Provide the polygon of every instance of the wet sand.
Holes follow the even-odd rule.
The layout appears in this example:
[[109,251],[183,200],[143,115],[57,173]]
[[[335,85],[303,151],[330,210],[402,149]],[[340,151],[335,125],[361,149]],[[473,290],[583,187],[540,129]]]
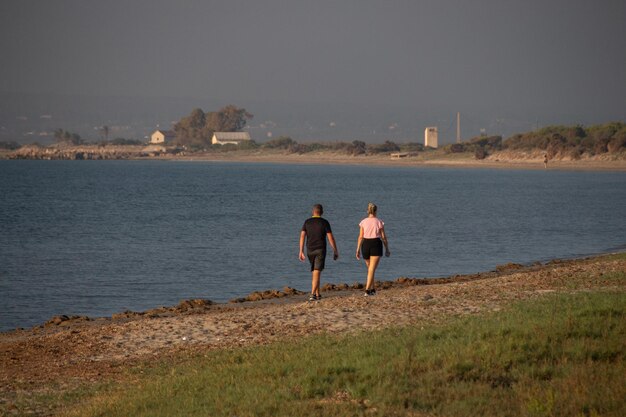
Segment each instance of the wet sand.
[[232,304],[184,303],[177,308],[156,310],[142,314],[120,314],[110,318],[87,321],[83,319],[60,321],[31,329],[0,333],[0,399],[13,398],[18,391],[33,391],[55,387],[59,389],[115,378],[136,364],[154,363],[217,349],[273,343],[320,333],[338,334],[396,326],[443,322],[455,316],[498,311],[514,301],[536,298],[551,293],[566,293],[592,290],[625,292],[626,282],[614,275],[626,271],[626,257],[601,256],[582,260],[556,261],[524,267],[517,265],[502,266],[495,271],[472,275],[429,280],[400,280],[383,285],[375,297],[363,297],[363,290],[324,291],[322,301],[308,303],[306,293],[268,300]]

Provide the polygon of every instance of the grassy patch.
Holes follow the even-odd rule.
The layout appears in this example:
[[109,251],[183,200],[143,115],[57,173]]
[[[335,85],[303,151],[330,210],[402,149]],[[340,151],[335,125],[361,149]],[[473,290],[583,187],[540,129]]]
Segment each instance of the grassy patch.
[[583,293],[574,295],[558,295],[515,305],[503,312],[458,319],[446,325],[392,329],[340,337],[324,336],[264,346],[212,352],[175,366],[165,365],[147,370],[132,383],[98,394],[67,414],[71,416],[301,416],[322,415],[345,416],[369,415],[522,416],[626,416],[626,369],[624,362],[626,335],[626,295],[622,293]]
[[604,259],[612,261],[619,260],[626,260],[626,252],[622,252],[620,253],[612,254],[604,256]]

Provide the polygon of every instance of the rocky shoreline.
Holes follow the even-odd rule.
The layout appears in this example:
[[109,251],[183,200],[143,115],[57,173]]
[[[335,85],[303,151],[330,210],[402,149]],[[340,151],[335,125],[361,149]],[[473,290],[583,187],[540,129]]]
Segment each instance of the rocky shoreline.
[[109,160],[132,159],[151,156],[157,156],[167,152],[164,147],[148,147],[131,145],[121,146],[100,146],[96,145],[74,146],[62,145],[46,147],[27,145],[5,155],[7,159],[48,160]]
[[[204,312],[212,308],[219,308],[228,305],[272,300],[288,302],[295,296],[300,296],[309,293],[290,287],[285,287],[281,290],[273,289],[252,292],[246,296],[234,298],[225,303],[219,303],[206,299],[193,299],[183,300],[175,306],[163,306],[143,311],[134,311],[128,310],[114,314],[109,317],[95,317],[72,315],[60,315],[54,316],[42,324],[34,326],[33,329],[49,328],[56,326],[64,327],[86,322],[125,321],[131,319],[167,317],[184,314],[196,314]],[[405,287],[449,284],[456,282],[466,282],[479,279],[491,278],[519,270],[541,267],[542,263],[536,263],[531,266],[525,266],[514,262],[502,265],[498,265],[495,270],[487,272],[439,278],[416,278],[400,277],[394,280],[378,281],[374,284],[377,290],[386,290]],[[362,290],[365,286],[357,281],[351,284],[345,283],[324,283],[321,287],[321,292],[327,294],[358,290]],[[554,260],[549,264],[557,264],[566,261]],[[14,331],[25,331],[25,328],[18,328]]]

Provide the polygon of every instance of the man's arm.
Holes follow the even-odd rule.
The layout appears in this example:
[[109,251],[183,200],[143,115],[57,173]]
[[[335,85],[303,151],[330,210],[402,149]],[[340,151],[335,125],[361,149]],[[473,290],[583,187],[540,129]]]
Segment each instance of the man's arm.
[[306,260],[305,259],[304,251],[304,247],[306,235],[306,231],[302,230],[300,235],[299,250],[299,259],[302,261]]
[[327,233],[328,240],[330,244],[333,249],[334,253],[333,259],[336,260],[338,259],[339,255],[338,249],[334,238],[331,231]]

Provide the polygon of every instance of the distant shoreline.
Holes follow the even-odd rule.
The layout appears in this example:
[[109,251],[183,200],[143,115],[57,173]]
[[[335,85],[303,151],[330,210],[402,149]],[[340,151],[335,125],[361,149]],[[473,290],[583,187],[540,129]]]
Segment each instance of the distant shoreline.
[[[266,163],[319,165],[361,165],[365,166],[454,168],[465,169],[469,168],[484,169],[546,170],[541,160],[523,159],[510,160],[488,159],[480,160],[465,158],[450,158],[440,157],[429,159],[419,157],[410,157],[399,159],[393,159],[388,155],[354,156],[340,155],[329,153],[293,154],[239,154],[234,152],[221,154],[211,154],[177,157],[161,157],[157,159],[172,160],[231,162]],[[626,160],[607,161],[601,160],[581,160],[577,161],[550,161],[547,170],[603,171],[626,171]]]
[[[452,168],[467,169],[504,169],[527,170],[546,170],[543,163],[543,158],[535,153],[527,154],[512,154],[505,152],[497,152],[482,160],[476,159],[470,153],[447,154],[440,150],[414,153],[401,158],[392,158],[390,153],[351,156],[343,152],[321,151],[302,153],[291,153],[281,150],[237,150],[221,152],[173,153],[156,151],[140,146],[113,146],[99,147],[95,145],[74,147],[54,148],[24,148],[10,152],[0,152],[0,159],[59,160],[141,160],[239,162],[255,163],[343,165]],[[597,158],[593,157],[576,160],[566,159],[554,159],[549,161],[547,170],[590,171],[626,171],[626,159]]]

